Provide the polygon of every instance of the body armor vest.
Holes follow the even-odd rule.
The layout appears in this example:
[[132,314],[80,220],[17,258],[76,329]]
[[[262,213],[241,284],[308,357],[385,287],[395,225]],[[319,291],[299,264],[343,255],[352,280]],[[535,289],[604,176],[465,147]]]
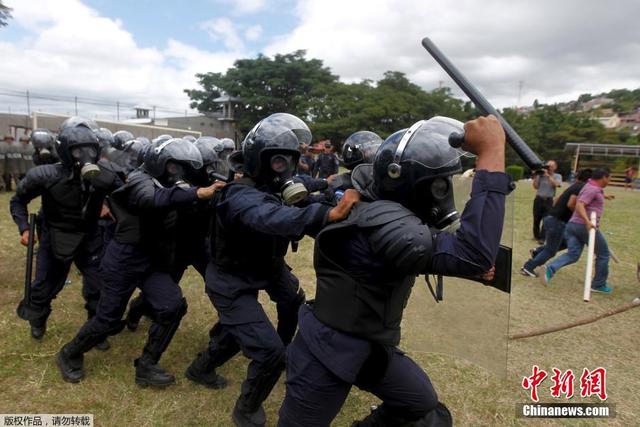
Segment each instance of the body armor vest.
[[107,193],[107,182],[94,183],[82,182],[77,178],[67,176],[50,185],[47,192],[42,194],[42,205],[45,217],[49,226],[66,231],[86,231],[95,226],[99,217],[102,205]]
[[344,221],[329,225],[316,238],[314,256],[314,267],[316,271],[317,281],[316,297],[313,306],[314,315],[321,321],[334,329],[385,345],[395,346],[399,344],[401,332],[400,323],[415,280],[415,275],[404,276],[400,273],[397,278],[381,283],[371,284],[351,277],[331,256],[332,251],[328,241],[337,241],[333,234],[344,232],[348,228],[376,228],[413,214],[398,204],[397,215],[388,215],[378,218],[368,215],[375,203],[395,203],[386,201],[379,201],[370,203],[361,202],[354,207],[350,216]]
[[131,192],[146,192],[152,198],[157,184],[153,178],[145,173],[140,172],[139,174],[131,175],[129,181],[125,186],[113,193],[110,199],[110,208],[117,221],[114,238],[118,243],[138,245],[150,256],[154,270],[168,272],[174,267],[176,245],[176,228],[178,215],[175,208],[161,209],[139,209],[129,206],[129,196]]
[[[227,270],[255,274],[263,276],[269,276],[274,272],[280,272],[284,263],[284,257],[288,251],[289,239],[283,237],[270,235],[254,231],[243,225],[223,224],[215,209],[212,218],[210,241],[213,261],[219,266]],[[243,185],[255,188],[255,182],[249,178],[241,178],[226,185],[222,190],[219,198],[213,206],[224,202],[227,190],[236,185]]]

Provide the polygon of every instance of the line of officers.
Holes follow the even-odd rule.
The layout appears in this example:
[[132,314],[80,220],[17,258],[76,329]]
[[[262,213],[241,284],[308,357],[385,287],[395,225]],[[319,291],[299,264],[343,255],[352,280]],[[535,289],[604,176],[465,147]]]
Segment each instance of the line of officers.
[[[267,422],[263,404],[286,367],[286,395],[279,413],[278,426],[326,426],[336,417],[353,384],[376,395],[384,402],[354,426],[452,425],[451,413],[439,400],[426,372],[398,348],[403,311],[418,274],[462,276],[487,275],[494,265],[501,233],[505,197],[514,187],[504,171],[504,131],[491,115],[464,124],[466,150],[478,156],[471,197],[460,216],[453,202],[452,176],[462,171],[460,157],[466,153],[447,144],[450,133],[463,131],[463,123],[442,116],[424,120],[383,139],[371,132],[359,131],[344,141],[341,160],[348,172],[323,181],[296,174],[301,148],[311,142],[311,131],[300,118],[281,112],[257,122],[236,152],[212,136],[193,140],[163,136],[150,142],[122,131],[111,134],[86,118],[72,117],[63,123],[56,138],[45,129],[32,132],[32,141],[41,165],[30,170],[19,184],[9,206],[23,245],[29,242],[28,203],[38,196],[43,198],[36,231],[39,244],[30,295],[20,302],[16,313],[30,324],[32,337],[43,339],[53,300],[63,287],[72,262],[81,271],[87,321],[56,355],[62,378],[75,384],[84,378],[83,355],[93,348],[109,349],[107,338],[127,328],[135,330],[142,315],[151,319],[147,340],[135,365],[135,382],[142,386],[168,387],[176,378],[158,364],[189,307],[178,284],[185,270],[192,265],[204,279],[206,293],[219,315],[209,332],[209,343],[186,369],[185,376],[194,383],[218,390],[228,383],[215,370],[240,352],[250,360],[231,418],[237,426],[263,426]],[[317,279],[315,299],[309,301],[285,259],[286,252],[306,235],[315,238],[314,265]],[[257,297],[264,290],[277,307],[277,325],[271,323]],[[142,292],[130,302],[136,287]],[[457,232],[447,232],[455,222]]]
[[13,182],[17,185],[30,169],[34,167],[34,161],[33,157],[35,152],[34,146],[28,137],[24,136],[17,140],[10,134],[6,134],[0,144],[0,191],[5,190],[8,192],[12,191]]

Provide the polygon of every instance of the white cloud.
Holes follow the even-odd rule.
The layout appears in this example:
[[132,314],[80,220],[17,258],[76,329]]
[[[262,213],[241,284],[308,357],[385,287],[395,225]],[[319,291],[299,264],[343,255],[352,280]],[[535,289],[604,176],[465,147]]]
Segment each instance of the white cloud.
[[221,17],[206,21],[200,24],[200,28],[205,31],[206,31],[213,41],[222,41],[225,47],[229,49],[239,51],[244,49],[244,44],[240,36],[240,31],[230,19],[225,17]]
[[77,0],[60,0],[55,2],[40,0],[9,4],[14,10],[11,25],[21,26],[30,31],[29,37],[17,42],[0,42],[0,87],[16,90],[29,90],[40,93],[90,97],[120,101],[124,103],[141,103],[166,106],[181,111],[188,108],[189,100],[183,89],[197,87],[195,74],[199,72],[227,70],[237,56],[223,52],[210,52],[197,49],[174,40],[168,40],[165,47],[142,48],[138,46],[131,33],[124,29],[120,21],[104,17]]
[[254,13],[264,9],[266,5],[266,0],[216,0],[220,3],[226,4],[230,5],[233,9],[233,14],[245,14]]
[[[518,95],[519,82],[524,81],[521,104],[530,103],[537,97],[542,103],[573,99],[583,92],[596,93],[618,87],[636,88],[640,86],[640,31],[634,20],[640,13],[640,2],[629,0],[609,2],[570,0],[525,0],[514,2],[503,0],[460,0],[453,5],[447,0],[378,0],[346,2],[342,0],[299,0],[295,10],[299,22],[293,31],[282,35],[261,51],[269,55],[307,48],[309,57],[319,58],[345,81],[357,81],[364,78],[379,79],[386,70],[404,71],[411,80],[430,90],[441,82],[455,89],[455,85],[420,45],[421,37],[430,36],[455,64],[499,107],[515,105]],[[125,102],[166,105],[182,111],[190,103],[182,89],[197,87],[195,72],[224,71],[237,59],[251,56],[247,47],[265,37],[261,25],[239,24],[226,17],[219,17],[202,26],[216,41],[209,50],[199,49],[175,40],[159,39],[156,46],[142,48],[118,19],[105,17],[77,0],[12,0],[8,5],[14,9],[10,25],[26,29],[26,35],[19,41],[0,41],[0,88],[56,94],[88,96]],[[239,10],[252,11],[265,7],[264,0],[233,3]],[[278,22],[269,22],[271,34]]]
[[530,103],[537,97],[544,103],[570,99],[581,93],[603,91],[618,87],[634,88],[640,86],[640,28],[635,21],[640,12],[640,2],[629,0],[609,2],[570,0],[526,0],[515,2],[500,0],[461,0],[454,3],[444,0],[375,0],[346,2],[342,0],[299,0],[296,11],[300,21],[293,31],[280,37],[263,50],[269,55],[306,49],[309,57],[319,58],[346,82],[364,78],[379,79],[386,70],[404,71],[409,78],[428,89],[436,88],[440,81],[455,89],[455,85],[420,45],[422,37],[429,36],[462,72],[484,92],[488,99],[501,107],[514,105],[517,99],[519,82],[524,81],[521,104]]
[[249,41],[255,41],[259,40],[262,35],[263,31],[263,30],[262,26],[258,25],[253,25],[255,26],[251,26],[246,29],[244,35],[245,35],[245,39]]

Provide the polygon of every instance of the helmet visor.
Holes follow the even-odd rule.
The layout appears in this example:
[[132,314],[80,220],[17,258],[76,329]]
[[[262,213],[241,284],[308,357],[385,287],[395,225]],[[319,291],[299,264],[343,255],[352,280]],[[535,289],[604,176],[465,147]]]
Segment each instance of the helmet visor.
[[473,155],[459,148],[452,147],[449,143],[449,136],[453,133],[463,133],[463,123],[451,118],[437,116],[428,120],[419,122],[415,124],[403,134],[397,147],[395,155],[396,163],[401,163],[403,158],[408,158],[417,163],[429,169],[438,169],[455,165],[460,157],[472,157]]
[[187,164],[194,169],[200,169],[203,165],[202,157],[199,150],[194,145],[188,141],[180,138],[173,138],[159,144],[154,148],[156,155],[160,156],[164,155],[167,159]]

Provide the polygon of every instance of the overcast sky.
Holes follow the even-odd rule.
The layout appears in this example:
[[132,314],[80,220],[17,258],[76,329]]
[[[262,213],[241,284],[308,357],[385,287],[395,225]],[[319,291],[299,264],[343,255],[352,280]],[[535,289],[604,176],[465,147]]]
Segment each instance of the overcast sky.
[[[640,1],[636,0],[486,0],[482,1],[410,0],[201,0],[178,2],[145,0],[127,1],[89,0],[2,0],[14,10],[8,27],[0,28],[0,91],[13,90],[59,95],[82,96],[125,102],[165,106],[180,112],[189,107],[183,88],[196,88],[195,72],[224,71],[237,59],[306,49],[309,57],[321,58],[343,81],[351,82],[366,78],[378,80],[386,70],[400,70],[429,91],[441,84],[456,87],[420,45],[421,38],[428,35],[498,108],[517,104],[528,105],[535,99],[548,103],[570,100],[585,92],[597,93],[616,88],[640,88]],[[18,98],[0,96],[0,111],[19,110],[25,103]]]

